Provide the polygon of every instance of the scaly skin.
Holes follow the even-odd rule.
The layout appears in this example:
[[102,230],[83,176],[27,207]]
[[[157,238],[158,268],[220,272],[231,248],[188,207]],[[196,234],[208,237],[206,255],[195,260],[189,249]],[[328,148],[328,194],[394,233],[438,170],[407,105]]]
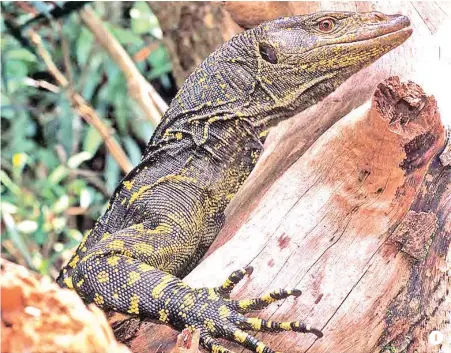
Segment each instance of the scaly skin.
[[214,339],[220,337],[238,342],[254,352],[271,353],[275,351],[242,330],[312,332],[321,337],[321,332],[297,321],[278,323],[256,318],[247,318],[242,314],[264,307],[277,300],[300,295],[300,290],[278,290],[256,299],[232,300],[228,296],[234,286],[251,268],[235,271],[221,287],[196,289],[190,287],[179,279],[192,270],[220,231],[224,221],[224,210],[252,170],[261,152],[263,139],[270,127],[316,103],[332,92],[350,76],[405,41],[411,33],[408,18],[399,15],[389,16],[378,13],[331,12],[277,19],[263,24],[236,36],[212,53],[187,80],[171,104],[147,147],[140,164],[125,177],[115,191],[106,212],[84,237],[75,253],[58,278],[59,284],[74,289],[87,302],[93,302],[103,308],[156,319],[179,328],[200,328],[202,345],[212,352],[230,352]]

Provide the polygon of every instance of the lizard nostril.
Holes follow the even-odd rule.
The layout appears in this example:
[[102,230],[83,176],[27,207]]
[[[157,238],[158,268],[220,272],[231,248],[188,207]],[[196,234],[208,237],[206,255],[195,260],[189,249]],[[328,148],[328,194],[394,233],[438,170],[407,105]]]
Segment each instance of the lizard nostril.
[[376,21],[377,22],[385,21],[387,19],[385,15],[383,13],[377,12],[374,12],[370,13],[370,18]]

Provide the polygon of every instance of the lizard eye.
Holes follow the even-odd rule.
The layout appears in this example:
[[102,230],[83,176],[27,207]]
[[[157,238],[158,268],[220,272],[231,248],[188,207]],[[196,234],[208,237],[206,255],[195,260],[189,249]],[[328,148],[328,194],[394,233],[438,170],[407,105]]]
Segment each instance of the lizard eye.
[[327,18],[322,20],[318,23],[318,28],[321,32],[328,33],[332,31],[335,27],[336,22],[335,21],[335,20],[331,18]]
[[276,64],[278,61],[275,49],[274,47],[267,43],[259,43],[259,51],[262,58],[266,61],[272,64]]

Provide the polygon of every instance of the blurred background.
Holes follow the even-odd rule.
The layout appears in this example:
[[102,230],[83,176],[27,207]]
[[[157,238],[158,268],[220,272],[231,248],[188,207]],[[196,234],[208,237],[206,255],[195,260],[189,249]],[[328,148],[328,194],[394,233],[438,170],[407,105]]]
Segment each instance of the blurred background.
[[[56,277],[62,264],[67,261],[84,234],[103,212],[110,196],[124,174],[140,161],[141,155],[168,104],[186,78],[215,48],[248,25],[238,25],[219,2],[76,2],[54,1],[1,1],[0,5],[1,51],[1,161],[0,181],[1,201],[1,247],[2,257],[32,269],[42,274]],[[276,16],[269,9],[265,15]],[[273,11],[281,11],[277,5]],[[243,13],[241,6],[236,12]],[[252,5],[248,12],[253,13]]]
[[[155,127],[132,101],[127,91],[127,83],[121,71],[105,50],[95,40],[92,33],[84,26],[77,9],[59,18],[50,12],[56,7],[52,2],[2,2],[1,32],[1,209],[2,257],[27,266],[43,274],[56,275],[59,267],[81,239],[83,232],[90,228],[103,211],[109,197],[123,175],[118,163],[107,151],[101,136],[94,127],[86,123],[72,106],[65,90],[59,87],[32,45],[27,41],[26,30],[31,27],[39,35],[57,67],[64,73],[73,87],[95,110],[112,132],[112,136],[124,150],[132,164],[136,165]],[[89,5],[104,22],[105,26],[126,50],[140,71],[165,101],[169,102],[176,91],[168,52],[162,42],[162,32],[156,17],[146,2],[100,2]],[[40,15],[42,20],[35,20]]]

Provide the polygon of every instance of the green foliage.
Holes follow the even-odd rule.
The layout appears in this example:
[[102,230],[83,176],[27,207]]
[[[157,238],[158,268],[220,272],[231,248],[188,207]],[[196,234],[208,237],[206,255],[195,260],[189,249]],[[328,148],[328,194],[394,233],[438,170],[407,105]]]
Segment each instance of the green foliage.
[[[72,109],[64,91],[55,87],[50,91],[42,87],[42,80],[55,84],[42,61],[8,32],[4,20],[12,20],[18,27],[33,17],[9,1],[2,5],[1,32],[1,145],[2,149],[0,178],[2,235],[2,255],[46,274],[55,276],[61,263],[61,257],[65,261],[82,236],[82,232],[90,228],[103,210],[108,198],[122,176],[119,166],[108,153],[98,132],[90,126]],[[128,95],[126,82],[120,70],[82,23],[76,12],[60,20],[62,32],[53,19],[29,25],[39,33],[57,66],[72,80],[74,89],[83,96],[114,131],[114,138],[121,144],[133,164],[138,163],[143,149],[155,128],[146,120]],[[145,2],[130,3],[96,3],[91,5],[97,13],[107,20],[106,26],[132,56],[154,41],[158,41],[161,34],[157,20]],[[159,79],[162,85],[166,85],[171,68],[168,54],[160,43],[151,54],[137,65],[148,79]],[[36,11],[50,17],[49,3],[40,1],[31,3]],[[63,37],[69,48],[70,70],[65,67],[62,46]]]

